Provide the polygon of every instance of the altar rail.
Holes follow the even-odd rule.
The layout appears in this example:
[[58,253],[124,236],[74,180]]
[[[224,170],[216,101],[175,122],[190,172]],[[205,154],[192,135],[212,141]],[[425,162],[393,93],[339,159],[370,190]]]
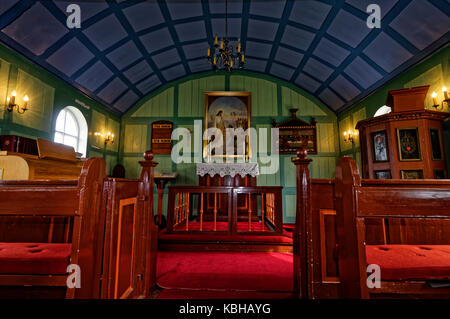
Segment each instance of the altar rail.
[[169,186],[167,233],[177,233],[182,232],[214,234],[220,233],[224,234],[241,235],[255,234],[260,235],[282,234],[282,187],[238,187],[216,186]]

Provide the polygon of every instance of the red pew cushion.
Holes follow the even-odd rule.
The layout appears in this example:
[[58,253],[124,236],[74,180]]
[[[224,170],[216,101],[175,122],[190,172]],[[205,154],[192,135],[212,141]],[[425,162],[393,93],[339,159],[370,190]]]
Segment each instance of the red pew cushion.
[[71,251],[71,244],[49,243],[6,243],[0,242],[0,274],[66,274],[66,270],[69,263]]
[[445,279],[450,278],[450,245],[368,245],[366,248],[366,260],[368,264],[379,264],[381,271],[381,280],[387,280],[425,279]]

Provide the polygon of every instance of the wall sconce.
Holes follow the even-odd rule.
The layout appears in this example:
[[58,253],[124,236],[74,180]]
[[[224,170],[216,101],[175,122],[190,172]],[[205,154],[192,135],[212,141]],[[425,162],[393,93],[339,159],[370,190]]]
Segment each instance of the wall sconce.
[[109,143],[113,144],[115,139],[115,135],[109,131],[106,135],[98,132],[95,132],[94,135],[97,136],[102,136],[100,137],[104,138],[104,143],[105,145]]
[[448,108],[450,100],[448,96],[448,92],[446,87],[444,86],[442,89],[444,98],[442,102],[440,103],[438,103],[437,97],[437,93],[435,92],[432,93],[433,106],[436,110],[441,109],[441,111],[446,103]]
[[9,96],[7,99],[7,108],[8,112],[12,112],[13,111],[15,107],[17,107],[17,111],[20,115],[21,114],[25,113],[28,109],[28,103],[29,99],[27,95],[25,95],[23,99],[24,103],[23,102],[23,107],[21,107],[17,104],[16,103],[16,95],[17,95],[16,91],[13,91],[10,98]]
[[349,142],[353,143],[354,142],[354,138],[357,134],[358,136],[358,131],[354,130],[347,130],[349,131],[344,131],[343,136],[344,134],[344,142]]

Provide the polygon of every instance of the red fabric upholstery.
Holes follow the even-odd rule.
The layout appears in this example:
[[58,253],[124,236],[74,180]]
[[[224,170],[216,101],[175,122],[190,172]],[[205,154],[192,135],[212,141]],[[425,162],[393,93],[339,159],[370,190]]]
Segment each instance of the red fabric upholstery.
[[71,251],[71,244],[47,243],[6,243],[0,242],[0,274],[66,274],[66,270],[69,263]]
[[445,279],[450,278],[450,245],[368,245],[366,248],[366,260],[368,264],[378,264],[381,269],[381,280],[387,280],[425,279]]

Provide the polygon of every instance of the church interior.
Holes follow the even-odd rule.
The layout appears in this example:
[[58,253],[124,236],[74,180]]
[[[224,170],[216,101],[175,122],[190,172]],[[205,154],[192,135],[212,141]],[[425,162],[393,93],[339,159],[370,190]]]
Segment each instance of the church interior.
[[450,26],[450,3],[444,0],[0,0],[0,299],[344,299],[450,299]]

